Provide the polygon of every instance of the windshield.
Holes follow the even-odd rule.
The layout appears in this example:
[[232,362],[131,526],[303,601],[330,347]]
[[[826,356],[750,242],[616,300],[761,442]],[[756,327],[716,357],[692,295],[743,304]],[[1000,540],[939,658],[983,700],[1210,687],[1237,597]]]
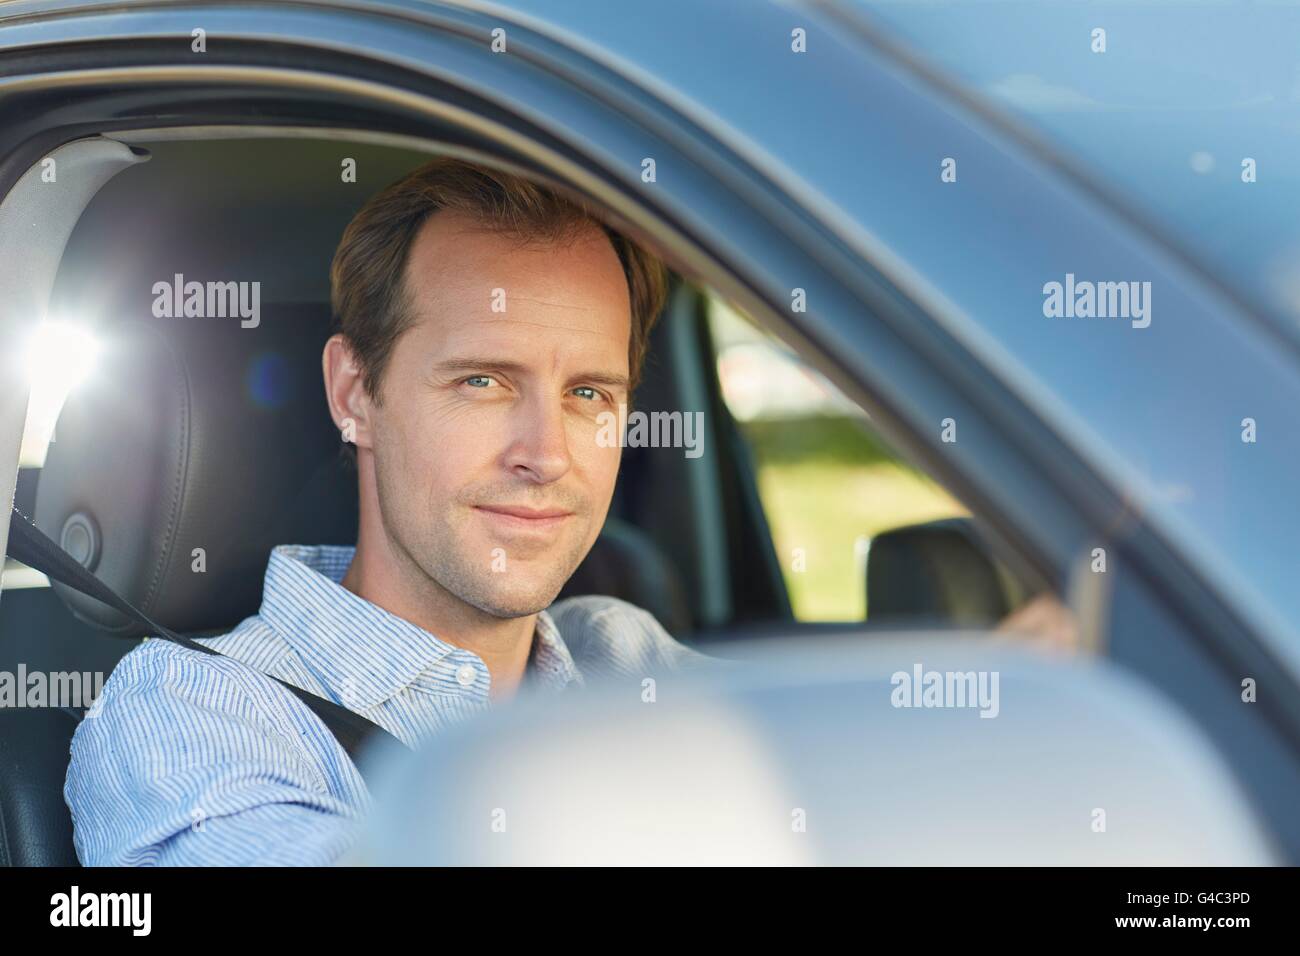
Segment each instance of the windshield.
[[1262,2],[1137,2],[1077,4],[991,0],[905,1],[851,0],[866,19],[951,77],[967,92],[991,102],[1031,126],[1065,158],[1098,181],[1129,210],[1150,223],[1257,310],[1270,316],[1300,341],[1300,142],[1300,5]]

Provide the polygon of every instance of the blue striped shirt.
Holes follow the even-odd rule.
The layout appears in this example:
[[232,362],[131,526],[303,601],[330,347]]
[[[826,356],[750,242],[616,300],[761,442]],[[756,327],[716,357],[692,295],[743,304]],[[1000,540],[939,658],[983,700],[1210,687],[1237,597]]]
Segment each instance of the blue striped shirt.
[[[84,865],[321,865],[336,861],[351,844],[370,797],[357,769],[328,729],[301,701],[269,677],[279,678],[363,715],[408,745],[489,707],[489,671],[480,658],[365,600],[340,586],[355,551],[348,546],[283,546],[275,547],[268,563],[261,610],[225,635],[203,640],[226,657],[215,657],[152,638],[123,657],[74,735],[64,797],[71,810],[77,855]],[[665,668],[687,667],[710,660],[673,640],[649,613],[612,597],[582,597],[561,601],[539,614],[524,689],[558,693],[594,678],[634,678]]]

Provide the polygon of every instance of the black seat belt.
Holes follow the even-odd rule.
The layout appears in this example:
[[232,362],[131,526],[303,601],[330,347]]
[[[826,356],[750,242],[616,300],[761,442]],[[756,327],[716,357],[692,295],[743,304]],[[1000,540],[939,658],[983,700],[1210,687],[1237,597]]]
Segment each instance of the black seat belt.
[[[35,525],[14,506],[8,542],[8,555],[45,575],[122,612],[147,629],[148,633],[192,650],[215,656],[225,656],[210,648],[173,632],[155,621],[116,593],[38,529]],[[291,692],[318,716],[354,761],[362,746],[369,741],[386,738],[395,741],[392,735],[371,721],[339,705],[277,678],[272,678]]]

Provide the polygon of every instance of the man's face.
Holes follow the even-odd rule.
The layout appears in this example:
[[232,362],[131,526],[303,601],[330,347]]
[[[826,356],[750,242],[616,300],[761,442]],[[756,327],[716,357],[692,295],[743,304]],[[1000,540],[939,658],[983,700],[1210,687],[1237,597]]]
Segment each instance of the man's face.
[[379,505],[387,535],[428,577],[457,598],[498,618],[524,616],[548,607],[589,550],[603,525],[616,481],[621,449],[598,441],[601,412],[615,413],[628,396],[629,296],[619,259],[602,231],[594,227],[574,244],[521,246],[516,239],[485,231],[457,213],[432,215],[412,245],[405,282],[416,320],[397,342],[380,384],[381,404],[373,409],[373,450]]

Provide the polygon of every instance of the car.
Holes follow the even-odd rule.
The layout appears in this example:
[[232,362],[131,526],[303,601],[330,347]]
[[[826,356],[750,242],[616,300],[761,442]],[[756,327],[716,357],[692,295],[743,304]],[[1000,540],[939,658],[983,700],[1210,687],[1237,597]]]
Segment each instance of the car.
[[[6,356],[34,355],[0,379],[0,476],[18,509],[112,589],[169,629],[188,635],[220,634],[257,609],[266,557],[275,543],[354,541],[357,503],[319,385],[319,353],[328,332],[328,263],[342,228],[368,195],[435,155],[454,155],[533,177],[586,202],[663,257],[674,277],[637,407],[701,422],[699,455],[653,444],[627,449],[608,527],[564,593],[607,593],[646,608],[679,639],[720,658],[763,659],[762,680],[713,690],[735,716],[769,703],[838,745],[822,757],[949,753],[958,738],[1007,773],[980,776],[975,800],[943,809],[952,833],[974,833],[982,809],[1034,775],[1106,779],[1110,798],[1146,809],[1193,794],[1177,827],[1077,849],[1098,830],[1095,800],[1042,824],[1031,860],[1186,860],[1180,840],[1202,833],[1206,862],[1300,862],[1300,641],[1295,556],[1300,387],[1294,301],[1219,254],[1214,222],[1170,218],[1159,175],[1141,177],[1146,205],[1132,199],[1104,148],[1087,151],[1033,109],[1067,99],[1045,64],[998,87],[965,58],[955,21],[875,3],[662,2],[636,13],[603,3],[533,2],[139,3],[13,0],[0,6],[0,323]],[[76,865],[63,790],[70,738],[89,702],[0,707],[0,863]],[[0,673],[105,675],[146,631],[127,614],[10,561],[0,590]],[[1007,686],[1039,688],[993,721],[906,723],[893,678],[950,661],[943,673],[1004,673]],[[1050,666],[990,633],[1003,616],[1050,594],[1074,615],[1075,654]],[[899,801],[874,806],[903,837],[889,852],[847,836],[826,860],[902,862],[937,814]],[[390,831],[367,849],[372,861],[477,862],[490,850],[425,833],[397,851]],[[448,739],[442,760],[490,759],[521,731],[512,711]],[[703,740],[740,747],[715,707],[683,709],[651,752],[667,762],[692,721],[719,720]],[[917,854],[930,862],[1000,861],[997,845],[959,839]],[[1087,25],[1070,12],[1035,15],[1037,27],[1062,37]],[[821,766],[783,765],[795,778],[856,792]],[[1073,693],[1099,723],[1062,719],[1053,702]],[[786,735],[754,733],[776,755],[796,746]],[[1108,112],[1085,110],[1088,137],[1102,137]],[[531,845],[507,863],[552,859],[550,846]],[[605,700],[614,728],[644,723]],[[808,655],[818,666],[793,678],[784,663]],[[978,744],[969,734],[986,723],[1009,729]],[[192,282],[206,307],[186,315]],[[381,826],[408,819],[399,800]]]

